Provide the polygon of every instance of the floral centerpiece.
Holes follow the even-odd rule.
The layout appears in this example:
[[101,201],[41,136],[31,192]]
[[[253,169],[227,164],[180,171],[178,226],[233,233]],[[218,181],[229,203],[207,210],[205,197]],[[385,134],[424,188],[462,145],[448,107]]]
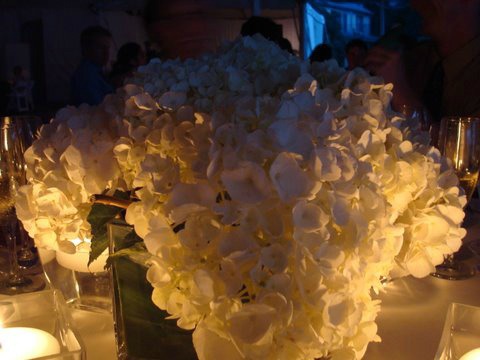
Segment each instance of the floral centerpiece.
[[451,167],[435,148],[427,146],[418,128],[390,109],[392,86],[358,68],[348,73],[332,61],[310,65],[285,52],[261,37],[245,37],[221,48],[217,54],[189,60],[152,61],[141,69],[129,83],[95,107],[63,108],[49,124],[42,127],[39,138],[26,152],[29,184],[19,189],[17,214],[38,246],[73,252],[89,243],[73,244],[70,239],[91,237],[92,226],[87,220],[94,194],[111,194],[120,189],[135,198],[126,211],[126,221],[132,225],[149,253],[147,278],[153,287],[152,301],[160,308],[166,310],[182,329],[193,329],[193,342],[199,359],[312,359],[329,356],[333,359],[360,359],[370,341],[379,341],[375,320],[381,304],[371,296],[382,289],[381,279],[394,275],[427,276],[445,256],[457,250],[466,231],[460,227],[465,201]]

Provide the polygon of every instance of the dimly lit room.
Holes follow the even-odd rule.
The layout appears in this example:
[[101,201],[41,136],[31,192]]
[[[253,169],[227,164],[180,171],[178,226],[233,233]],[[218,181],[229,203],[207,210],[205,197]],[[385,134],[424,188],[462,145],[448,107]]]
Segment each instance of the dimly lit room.
[[0,0],[0,307],[0,360],[480,360],[480,202],[477,182],[480,169],[480,0],[42,0]]

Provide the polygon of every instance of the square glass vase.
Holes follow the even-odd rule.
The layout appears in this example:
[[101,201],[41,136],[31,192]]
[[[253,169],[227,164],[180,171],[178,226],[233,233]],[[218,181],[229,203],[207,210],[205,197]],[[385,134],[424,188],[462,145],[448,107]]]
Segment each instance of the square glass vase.
[[457,303],[451,303],[448,309],[440,342],[434,360],[467,360],[480,359],[480,307],[473,306]]
[[87,311],[111,314],[112,310],[110,282],[109,273],[104,269],[104,265],[109,253],[102,254],[101,259],[94,262],[95,266],[88,268],[87,265],[89,255],[88,252],[69,254],[58,251],[47,258],[41,256],[45,275],[50,286],[61,291],[68,306],[74,308]]
[[[193,360],[197,358],[192,341],[192,331],[183,330],[176,325],[176,320],[166,319],[169,314],[155,306],[151,299],[152,287],[146,279],[147,268],[139,261],[127,256],[113,256],[111,260],[110,274],[112,283],[111,287],[113,291],[113,310],[117,347],[117,358],[121,360],[126,359],[158,359]],[[124,238],[134,229],[124,222],[116,220],[108,224],[108,231],[111,254],[121,250]]]
[[82,360],[86,359],[85,347],[78,332],[74,326],[64,299],[59,291],[52,289],[12,296],[0,296],[0,319],[1,323],[0,334],[0,359],[12,359],[23,358],[43,360]]

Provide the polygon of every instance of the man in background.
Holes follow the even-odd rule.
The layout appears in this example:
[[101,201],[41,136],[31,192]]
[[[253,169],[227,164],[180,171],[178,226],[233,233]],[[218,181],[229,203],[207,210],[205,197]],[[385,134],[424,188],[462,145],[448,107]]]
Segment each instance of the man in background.
[[95,26],[84,29],[81,34],[80,40],[83,59],[76,70],[72,78],[72,101],[75,106],[84,103],[91,105],[96,105],[100,103],[107,94],[113,92],[113,86],[107,82],[105,75],[106,68],[110,61],[111,49],[113,45],[112,35],[108,30],[100,26]]
[[313,50],[309,57],[309,59],[311,63],[316,62],[321,62],[326,61],[332,59],[333,55],[333,51],[331,46],[327,44],[318,44]]
[[362,66],[365,60],[368,51],[367,44],[363,40],[359,39],[351,39],[345,47],[345,52],[348,65],[347,66],[347,70],[351,70],[357,67]]
[[382,46],[376,46],[370,50],[364,65],[369,71],[384,78],[386,82],[392,82],[394,86],[392,104],[393,108],[398,110],[403,106],[414,108],[425,107],[431,115],[431,121],[436,125],[443,116],[471,116],[480,115],[480,55],[480,0],[411,0],[411,5],[420,15],[422,19],[423,32],[430,37],[431,41],[425,42],[409,50],[403,51],[391,50]]

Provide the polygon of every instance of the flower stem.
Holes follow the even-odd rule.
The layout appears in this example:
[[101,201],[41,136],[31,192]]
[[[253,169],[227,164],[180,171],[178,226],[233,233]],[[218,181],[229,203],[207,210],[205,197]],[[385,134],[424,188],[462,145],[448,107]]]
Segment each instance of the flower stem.
[[117,198],[106,195],[92,195],[90,199],[90,201],[94,203],[118,207],[123,209],[127,209],[129,205],[133,202],[132,200],[128,200],[122,199]]

